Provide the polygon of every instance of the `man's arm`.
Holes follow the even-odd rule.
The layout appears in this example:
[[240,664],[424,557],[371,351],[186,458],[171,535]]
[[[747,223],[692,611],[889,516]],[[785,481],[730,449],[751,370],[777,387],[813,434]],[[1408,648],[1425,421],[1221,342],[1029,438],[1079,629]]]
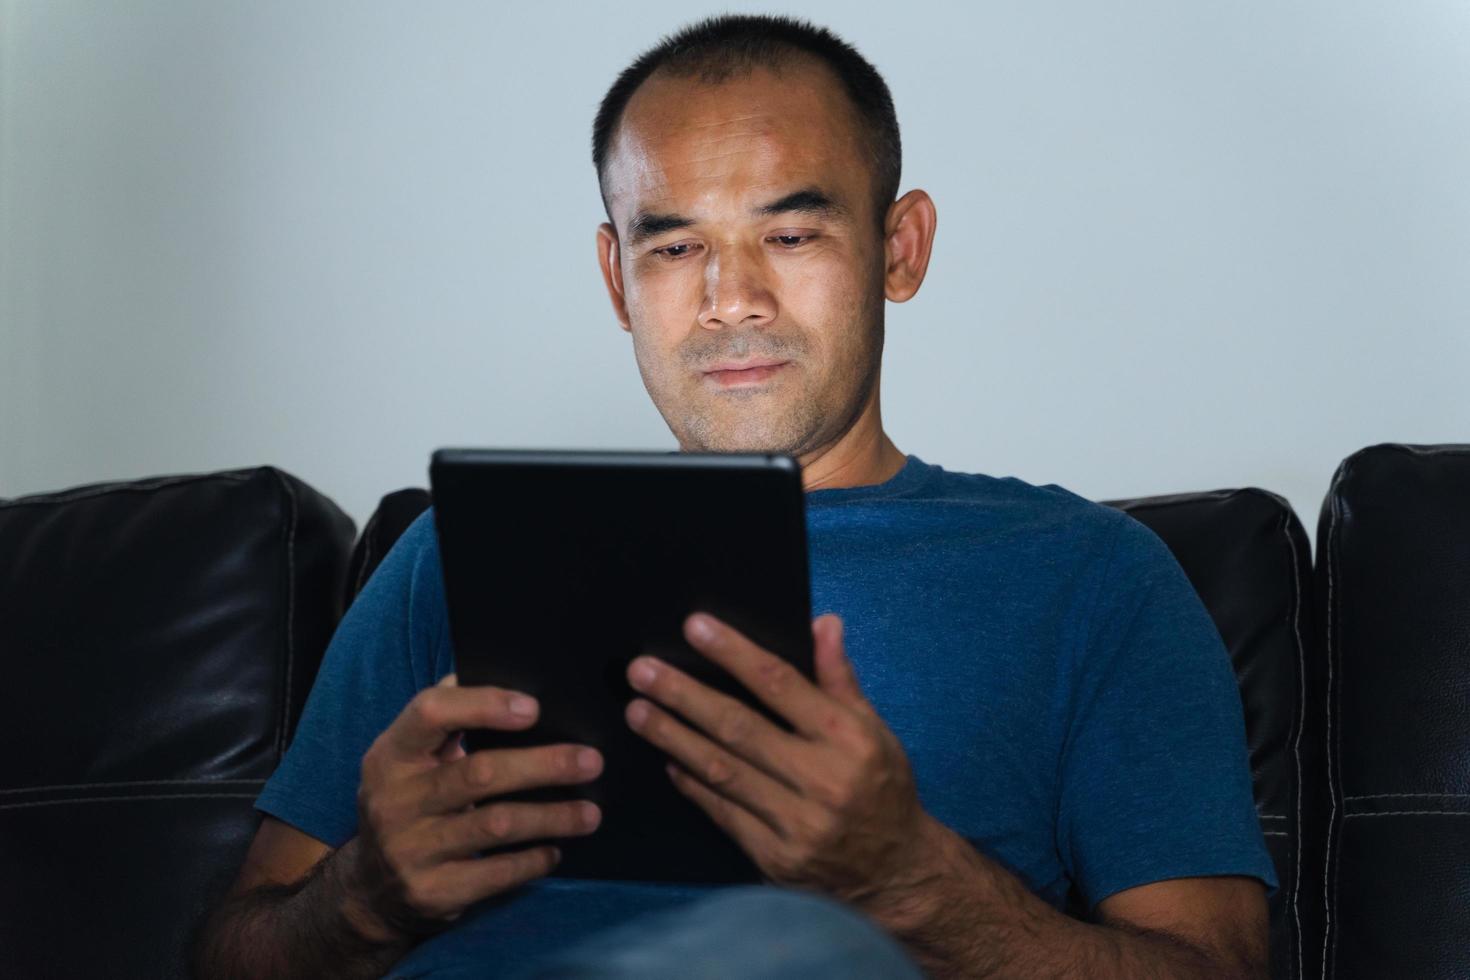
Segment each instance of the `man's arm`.
[[340,870],[347,861],[323,843],[267,815],[256,833],[240,874],[226,899],[208,920],[195,946],[194,974],[201,977],[306,976],[378,977],[406,952],[408,944],[385,935],[375,940],[365,931],[367,924],[354,916]]
[[1264,885],[1252,877],[1234,876],[1184,878],[1152,883],[1118,892],[1098,905],[1098,923],[1082,922],[1061,914],[1026,888],[1017,877],[932,819],[924,831],[926,864],[910,885],[886,891],[864,904],[866,913],[905,944],[928,973],[937,977],[1175,978],[1263,978],[1268,975],[1268,927]]
[[451,674],[438,685],[419,693],[364,755],[358,802],[358,834],[336,850],[269,817],[262,823],[231,894],[207,924],[196,945],[195,974],[201,977],[379,977],[417,941],[448,926],[472,903],[547,874],[559,858],[556,848],[543,844],[481,857],[487,849],[592,833],[601,819],[596,805],[586,801],[539,803],[497,801],[492,798],[534,787],[585,783],[601,772],[601,755],[587,746],[559,745],[463,753],[458,733],[477,728],[521,730],[535,723],[535,700],[490,687],[458,688]]
[[627,710],[630,727],[676,760],[669,770],[675,785],[739,843],[768,877],[779,883],[821,891],[855,905],[903,941],[930,973],[943,977],[1250,977],[1265,976],[1266,916],[1263,886],[1248,878],[1192,878],[1161,882],[1121,891],[1099,904],[1099,923],[1078,922],[1057,912],[1027,890],[1019,879],[929,816],[920,806],[902,746],[861,693],[843,650],[840,619],[825,615],[814,622],[816,685],[787,664],[714,618],[698,614],[685,623],[689,643],[733,675],[796,729],[787,733],[741,703],[697,682],[672,666],[645,656],[630,664],[629,681],[651,700],[636,699]]

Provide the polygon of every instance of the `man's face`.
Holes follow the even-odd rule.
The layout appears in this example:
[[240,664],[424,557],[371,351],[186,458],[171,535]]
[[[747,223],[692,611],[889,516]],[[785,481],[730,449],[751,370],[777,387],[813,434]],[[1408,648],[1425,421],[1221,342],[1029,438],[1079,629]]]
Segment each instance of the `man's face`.
[[795,61],[776,72],[762,69],[717,85],[657,73],[639,88],[625,110],[605,171],[604,186],[616,230],[616,247],[606,274],[621,281],[624,327],[631,332],[642,381],[684,450],[785,452],[800,456],[840,438],[875,394],[882,344],[884,251],[874,206],[869,148],[838,79],[820,66]]

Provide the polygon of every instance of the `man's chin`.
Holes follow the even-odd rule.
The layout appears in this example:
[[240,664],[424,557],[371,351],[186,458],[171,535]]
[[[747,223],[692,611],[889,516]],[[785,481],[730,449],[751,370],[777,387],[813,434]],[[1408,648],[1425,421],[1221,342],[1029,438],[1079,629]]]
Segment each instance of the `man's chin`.
[[798,455],[803,440],[784,426],[756,427],[743,425],[701,431],[702,426],[695,426],[685,440],[681,440],[686,451],[731,453],[782,454]]
[[749,396],[730,398],[727,393],[719,397],[691,397],[676,403],[678,410],[662,412],[685,452],[745,453],[801,455],[822,427],[823,416],[810,401],[795,394],[752,388]]

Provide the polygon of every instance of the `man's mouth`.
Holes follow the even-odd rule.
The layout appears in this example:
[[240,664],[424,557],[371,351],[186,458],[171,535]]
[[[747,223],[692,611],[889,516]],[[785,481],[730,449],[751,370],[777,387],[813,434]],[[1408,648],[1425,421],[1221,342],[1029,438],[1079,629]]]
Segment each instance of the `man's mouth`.
[[704,370],[704,377],[721,388],[743,387],[761,383],[773,377],[791,362],[773,359],[754,359],[742,362],[730,361],[718,363]]

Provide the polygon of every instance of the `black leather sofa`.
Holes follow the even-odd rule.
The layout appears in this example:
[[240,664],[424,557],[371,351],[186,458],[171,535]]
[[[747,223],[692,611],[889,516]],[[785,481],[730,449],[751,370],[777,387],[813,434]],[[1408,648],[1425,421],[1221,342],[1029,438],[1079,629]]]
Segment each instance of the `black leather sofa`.
[[[110,484],[0,502],[0,821],[0,975],[19,977],[183,977],[191,931],[233,877],[257,821],[250,802],[283,753],[335,621],[407,524],[429,504],[422,489],[389,494],[355,543],[353,523],[326,498],[279,470],[263,469]],[[1220,628],[1240,682],[1259,815],[1282,884],[1271,906],[1272,975],[1285,978],[1470,977],[1470,446],[1381,445],[1344,460],[1323,503],[1314,566],[1301,523],[1282,498],[1255,488],[1109,501],[1150,527],[1170,546]]]

